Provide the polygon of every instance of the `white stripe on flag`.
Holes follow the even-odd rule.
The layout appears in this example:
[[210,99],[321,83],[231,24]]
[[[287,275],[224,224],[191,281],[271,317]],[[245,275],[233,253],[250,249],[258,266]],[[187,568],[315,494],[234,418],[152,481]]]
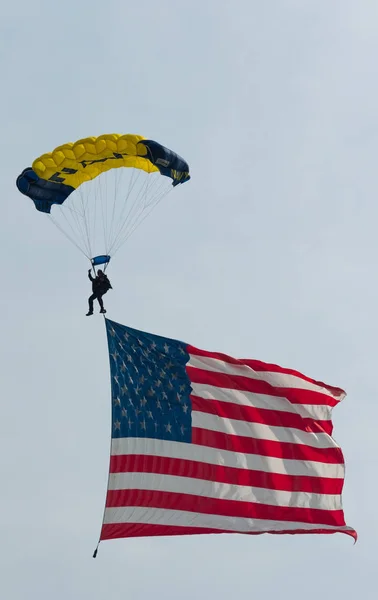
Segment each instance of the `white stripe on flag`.
[[316,433],[307,432],[292,428],[279,427],[219,417],[211,414],[194,411],[192,413],[192,423],[193,427],[200,428],[232,435],[247,437],[257,439],[311,446],[311,447],[324,449],[329,448],[338,448],[336,442],[326,433]]
[[146,438],[113,438],[111,445],[111,455],[128,455],[132,454],[157,456],[190,460],[216,465],[281,474],[291,475],[336,478],[343,478],[345,469],[343,464],[322,463],[318,462],[276,458],[228,451],[186,443]]
[[303,405],[290,403],[287,399],[282,397],[224,388],[220,388],[207,384],[195,383],[191,382],[192,391],[193,395],[206,399],[213,400],[217,400],[221,402],[229,402],[238,405],[289,413],[298,414],[303,417],[318,420],[331,420],[331,408],[325,405]]
[[288,492],[254,487],[233,485],[171,475],[144,473],[134,473],[122,473],[110,474],[109,481],[109,490],[115,490],[134,489],[185,494],[216,499],[229,500],[248,503],[257,503],[272,506],[327,510],[342,510],[340,495],[311,494],[304,492]]

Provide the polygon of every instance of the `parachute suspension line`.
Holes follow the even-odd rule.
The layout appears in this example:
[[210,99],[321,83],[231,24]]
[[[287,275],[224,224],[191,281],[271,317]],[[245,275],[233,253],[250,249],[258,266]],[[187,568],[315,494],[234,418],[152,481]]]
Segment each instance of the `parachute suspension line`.
[[86,201],[85,203],[83,193],[81,193],[81,199],[83,210],[83,217],[88,243],[89,254],[92,255],[91,230],[90,216],[88,217],[87,218],[88,212],[87,212],[89,200],[89,194],[87,194]]
[[137,194],[129,209],[123,220],[123,222],[120,226],[117,234],[110,249],[111,252],[113,252],[113,248],[118,244],[119,239],[123,234],[124,229],[129,226],[129,221],[131,220],[131,216],[135,210],[138,210],[138,205],[140,205],[141,199],[143,197],[143,193],[145,189],[148,185],[148,178],[146,178],[143,183]]
[[[89,193],[84,193],[87,188],[83,186],[78,188],[79,193],[82,207],[82,217],[84,225],[88,246],[88,250],[90,257],[92,254],[92,244],[91,225],[90,212],[88,216]],[[93,227],[94,230],[94,224]]]
[[[157,199],[154,204],[149,204],[147,208],[149,208],[149,209],[144,215],[139,222],[135,224],[133,228],[128,233],[127,237],[130,237],[132,234],[142,223],[149,215],[154,209],[161,201],[166,196],[171,192],[173,188],[172,188],[167,191],[164,191]],[[120,246],[116,249],[118,250]]]
[[161,197],[167,195],[173,189],[170,184],[169,189],[167,189],[167,182],[161,178],[159,183],[160,184],[155,186],[154,194],[149,201],[145,204],[146,208],[160,201]]
[[[120,179],[119,169],[116,169],[114,183],[113,204],[110,232],[109,240],[109,244],[110,244],[113,238],[115,219],[116,208],[116,204]],[[109,245],[105,247],[107,255],[109,250]]]
[[[123,208],[120,215],[118,231],[116,238],[119,234],[122,228],[127,220],[130,213],[132,207],[129,208],[129,205],[133,203],[132,194],[133,190],[138,183],[141,178],[141,171],[135,171],[133,168],[131,178],[129,182],[129,188],[123,202]],[[126,209],[127,211],[126,216],[125,213]],[[113,246],[115,241],[113,240]],[[134,202],[136,201],[134,198]]]
[[[111,236],[112,223],[111,216],[111,197],[112,193],[113,185],[110,185],[111,181],[104,177],[105,191],[105,200],[106,204],[105,211],[106,209],[107,229],[107,234],[104,246],[105,246],[106,252],[107,253],[109,247]],[[114,182],[116,178],[118,173],[118,169],[115,169],[114,173],[113,182]]]
[[86,254],[83,250],[67,232],[58,224],[50,213],[48,216],[51,221],[64,236],[82,253],[86,258],[90,260],[90,256]]
[[145,206],[146,201],[148,192],[151,186],[151,182],[152,178],[150,173],[146,179],[146,187],[144,188],[143,199],[143,205]]
[[[129,202],[128,202],[132,192],[140,177],[141,172],[133,169],[131,171],[131,176],[129,180],[128,189],[123,201],[123,206],[120,215],[118,219],[118,223],[122,223],[123,219],[127,220],[127,214],[125,218],[124,215],[125,212],[128,207]],[[110,247],[108,254],[110,254],[112,246],[114,245],[114,239],[118,236],[119,232],[123,225],[118,225],[118,233],[112,237],[113,242]],[[137,175],[134,174],[137,173]]]
[[116,254],[120,248],[132,234],[142,223],[146,219],[156,206],[160,203],[162,199],[170,193],[174,189],[171,187],[168,191],[164,190],[163,191],[152,206],[150,202],[148,206],[149,210],[145,209],[142,214],[145,213],[142,218],[131,227],[129,229],[127,233],[118,243],[118,244],[113,247],[112,252],[112,257]]
[[[83,202],[85,199],[85,211],[88,207],[89,201],[90,201],[90,197],[89,193],[84,193],[83,189],[87,189],[87,186],[80,187],[76,189],[78,189],[81,191],[83,198]],[[86,182],[84,183],[88,183],[90,182]]]
[[[95,189],[94,197],[94,201],[93,220],[93,229],[94,235],[95,237],[96,228],[97,210],[97,203],[98,199],[97,186]],[[87,195],[88,201],[89,199],[89,192]]]
[[89,253],[92,258],[94,249],[93,247],[96,239],[97,208],[98,194],[98,187],[100,183],[97,181],[95,186],[92,185],[92,180],[86,182],[79,188],[81,196],[83,209],[83,219],[85,223],[85,227],[87,234],[88,244],[90,249]]
[[[128,224],[128,228],[122,241],[118,244],[117,251],[127,238],[136,230],[162,199],[172,191],[173,187],[166,188],[168,182],[160,180],[159,186],[154,195],[148,203],[145,201],[144,206],[140,213],[134,220],[134,221]],[[145,199],[146,201],[147,195]]]
[[106,212],[106,199],[104,203],[104,199],[103,194],[104,194],[103,189],[104,185],[103,184],[103,178],[99,177],[98,180],[98,185],[99,191],[98,189],[99,202],[101,210],[101,217],[103,234],[104,244],[106,248],[107,225]]
[[130,231],[134,231],[138,224],[141,217],[148,206],[147,201],[149,190],[151,188],[156,184],[157,179],[155,178],[151,186],[151,181],[153,178],[150,174],[146,181],[146,185],[140,190],[140,200],[138,197],[134,204],[133,209],[130,213],[127,219],[121,240],[119,242],[120,246],[130,235]]
[[84,230],[85,236],[87,240],[87,249],[89,253],[90,256],[91,254],[91,245],[90,228],[90,224],[87,219],[86,214],[86,206],[84,203],[84,199],[83,194],[81,188],[79,193],[82,207],[82,219],[84,226]]
[[[61,206],[57,207],[56,208],[56,212],[58,212],[62,215],[71,231],[72,231],[72,235],[76,237],[74,238],[76,239],[80,238],[80,228],[78,225],[79,221],[79,217],[77,215],[77,211],[73,210],[72,210],[68,213],[71,214],[72,222],[72,224],[68,219],[65,211],[70,209],[69,208],[69,204],[67,202],[67,205],[64,211]],[[75,228],[76,225],[77,231]]]
[[[110,232],[111,223],[108,222],[110,217],[109,212],[110,199],[109,198],[111,192],[107,176],[101,179],[102,188],[100,197],[105,228],[104,229],[104,247],[108,255]],[[115,177],[117,170],[113,172]]]
[[108,198],[108,177],[103,177],[105,178],[101,178],[102,191],[101,192],[101,204],[103,209],[103,213],[105,216],[104,220],[105,226],[105,230],[104,247],[107,251],[108,246],[109,234],[109,229]]
[[109,197],[108,199],[109,193],[108,179],[109,173],[106,173],[104,177],[98,179],[96,187],[96,204],[98,199],[99,207],[99,211],[101,218],[102,229],[103,245],[103,249],[107,255],[108,254],[109,240]]
[[132,221],[137,219],[139,215],[143,210],[143,206],[151,183],[151,178],[150,174],[145,178],[144,183],[139,192],[130,210],[125,224],[127,229]]
[[[86,193],[87,199],[86,206],[88,206],[88,203],[91,201],[94,210],[89,212],[89,223],[90,221],[90,216],[93,211],[92,224],[91,225],[93,233],[93,243],[96,238],[97,216],[98,212],[99,212],[98,208],[98,204],[101,200],[99,192],[99,182],[97,182],[97,185],[93,186],[89,185],[93,182],[87,182],[86,189]],[[91,192],[91,186],[94,189]],[[90,198],[92,194],[93,198]]]
[[66,211],[69,211],[72,217],[72,219],[76,224],[78,234],[77,235],[78,239],[82,240],[82,242],[86,249],[89,255],[91,254],[91,247],[89,233],[86,226],[85,215],[80,213],[72,208],[68,203],[65,209],[61,211],[67,222],[68,222]]
[[132,193],[135,187],[139,181],[141,177],[141,171],[137,171],[136,177],[133,169],[129,184],[129,188],[127,193],[123,201],[123,207],[118,222],[117,233],[115,234],[111,245],[109,249],[109,254],[111,253],[113,248],[115,245],[117,240],[120,235],[123,228],[128,221],[129,217],[137,202],[140,193],[140,189],[135,198],[133,198]]
[[[58,229],[78,248],[86,255],[84,256],[90,255],[90,243],[85,243],[85,226],[84,217],[82,213],[71,205],[73,199],[69,198],[65,203],[64,206],[56,206],[53,208],[54,216],[60,215],[62,219],[66,222],[67,228],[71,231],[71,235],[65,231],[65,229],[50,213],[51,220]],[[71,215],[70,219],[68,219],[67,215]],[[83,251],[83,247],[86,252]]]
[[[73,225],[67,217],[66,210],[71,214],[73,221],[75,220],[77,214],[78,214],[76,210],[71,208],[68,203],[64,208],[59,206],[59,212],[63,217],[68,226],[72,232],[73,240],[81,239],[85,240],[82,229],[78,223],[77,224],[78,231],[75,232]],[[90,255],[90,250],[85,246],[85,242],[83,242],[84,248]],[[76,240],[75,242],[76,245],[82,247]],[[60,225],[61,231],[64,231],[63,227]]]

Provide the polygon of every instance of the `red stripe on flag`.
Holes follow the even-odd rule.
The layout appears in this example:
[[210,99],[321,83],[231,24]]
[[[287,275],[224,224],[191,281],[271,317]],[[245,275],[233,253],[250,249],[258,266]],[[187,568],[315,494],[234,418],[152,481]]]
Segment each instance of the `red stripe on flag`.
[[207,497],[174,492],[137,489],[108,490],[106,501],[106,507],[151,507],[149,508],[183,511],[194,513],[263,520],[309,523],[318,525],[345,526],[343,510],[327,510],[277,506],[265,504]]
[[187,535],[219,533],[231,533],[233,532],[207,528],[186,527],[162,525],[138,523],[120,523],[118,524],[103,524],[101,535],[101,540],[114,539],[126,537],[164,536]]
[[317,420],[302,416],[297,413],[258,408],[210,399],[205,399],[191,394],[192,405],[193,409],[199,412],[210,414],[225,418],[273,426],[288,428],[292,428],[307,432],[318,433],[326,433],[331,435],[332,431],[332,425],[331,421],[323,420]]
[[295,388],[280,388],[263,381],[238,375],[228,374],[204,370],[189,366],[186,369],[190,380],[194,383],[211,385],[217,387],[256,393],[285,398],[293,404],[312,405],[324,405],[333,407],[339,402],[327,394],[310,390]]
[[251,454],[302,461],[319,462],[327,464],[344,464],[343,456],[340,448],[315,448],[307,445],[251,438],[243,436],[234,435],[193,427],[192,432],[192,442],[199,445],[247,454]]
[[323,388],[327,390],[335,396],[341,398],[345,396],[345,391],[342,389],[311,378],[295,370],[283,367],[270,363],[265,363],[261,361],[253,359],[238,359],[222,353],[216,352],[211,352],[197,348],[187,344],[187,352],[192,355],[208,357],[217,360],[233,365],[246,366],[257,372],[262,372],[273,373],[284,376],[286,375],[293,376]]
[[138,523],[121,523],[117,524],[103,524],[101,535],[101,540],[105,540],[132,537],[161,536],[190,535],[213,534],[233,534],[237,533],[243,535],[260,535],[268,533],[273,535],[292,534],[290,535],[301,534],[325,534],[346,533],[356,540],[357,536],[356,532],[348,530],[342,530],[336,529],[332,530],[319,528],[307,529],[272,531],[240,532],[235,532],[228,530],[194,527],[186,527],[150,524]]
[[174,458],[160,457],[149,455],[116,455],[111,457],[110,466],[110,473],[126,473],[130,472],[141,473],[150,473],[177,476],[229,484],[293,492],[304,492],[320,494],[341,495],[343,487],[344,480],[340,478],[326,478],[306,476],[293,476],[247,469],[208,464],[207,463]]

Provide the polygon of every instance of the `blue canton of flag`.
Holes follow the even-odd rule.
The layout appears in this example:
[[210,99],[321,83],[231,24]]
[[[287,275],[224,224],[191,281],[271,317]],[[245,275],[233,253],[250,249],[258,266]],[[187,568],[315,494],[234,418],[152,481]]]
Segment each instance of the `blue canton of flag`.
[[106,319],[106,324],[110,359],[112,394],[112,438],[136,437],[185,442],[190,443],[192,438],[191,412],[192,413],[190,396],[191,386],[186,370],[186,365],[189,359],[185,344],[179,341],[139,331]]

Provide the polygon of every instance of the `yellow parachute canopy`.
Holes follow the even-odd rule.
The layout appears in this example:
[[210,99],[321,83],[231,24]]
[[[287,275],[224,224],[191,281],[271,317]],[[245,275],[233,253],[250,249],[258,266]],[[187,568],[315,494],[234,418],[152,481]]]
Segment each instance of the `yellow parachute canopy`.
[[88,137],[72,143],[67,143],[57,147],[52,152],[44,154],[33,161],[32,167],[36,174],[43,179],[66,184],[76,189],[85,181],[89,181],[101,174],[113,168],[122,167],[132,167],[151,173],[160,170],[146,157],[148,152],[147,147],[141,141],[147,138],[138,135],[128,134],[124,135],[116,134],[107,134],[97,137]]

